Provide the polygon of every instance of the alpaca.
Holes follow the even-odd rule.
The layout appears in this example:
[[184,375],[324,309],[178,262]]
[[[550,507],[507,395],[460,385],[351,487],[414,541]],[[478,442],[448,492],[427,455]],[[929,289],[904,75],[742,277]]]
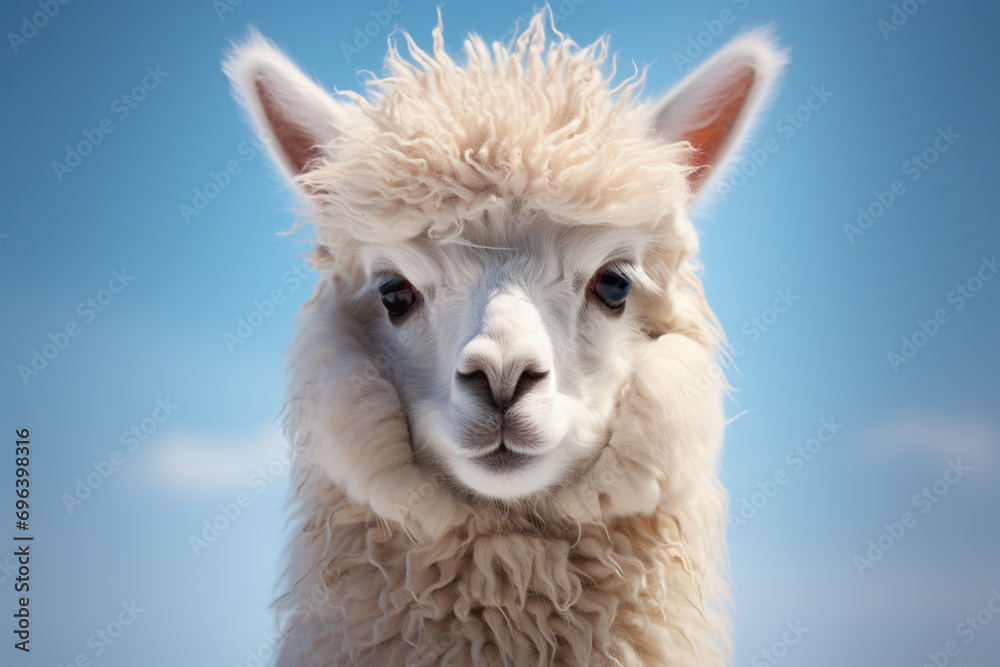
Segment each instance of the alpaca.
[[644,72],[615,84],[607,37],[583,48],[554,29],[548,37],[544,9],[507,45],[468,37],[462,65],[446,53],[440,16],[429,54],[404,33],[408,56],[389,41],[385,77],[369,80],[369,94],[325,92],[257,32],[230,52],[224,69],[281,171],[302,201],[316,237],[309,259],[320,276],[291,351],[286,430],[294,452],[292,477],[295,530],[289,549],[286,590],[277,602],[286,629],[278,665],[721,665],[730,660],[724,537],[727,498],[717,472],[724,422],[723,335],[703,296],[696,256],[698,238],[686,212],[709,178],[735,150],[770,94],[785,57],[765,31],[739,36],[654,104],[637,101]]

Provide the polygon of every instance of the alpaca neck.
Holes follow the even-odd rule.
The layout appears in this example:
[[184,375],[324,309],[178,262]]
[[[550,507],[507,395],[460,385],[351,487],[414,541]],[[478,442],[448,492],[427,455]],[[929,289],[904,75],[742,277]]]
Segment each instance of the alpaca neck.
[[541,521],[541,517],[483,511],[436,543],[418,544],[399,528],[378,520],[371,511],[353,505],[331,486],[320,493],[325,510],[307,519],[294,549],[291,575],[299,581],[291,593],[299,624],[348,664],[466,664],[473,655],[488,656],[481,664],[599,664],[616,660],[621,664],[696,664],[721,664],[721,655],[712,637],[719,623],[710,608],[717,576],[694,554],[703,547],[682,542],[678,521],[645,516],[620,519],[606,525],[574,525]]

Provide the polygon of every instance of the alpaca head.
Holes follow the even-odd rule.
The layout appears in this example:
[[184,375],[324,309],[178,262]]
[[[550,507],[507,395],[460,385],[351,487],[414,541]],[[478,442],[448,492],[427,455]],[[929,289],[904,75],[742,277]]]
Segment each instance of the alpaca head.
[[410,60],[390,46],[386,78],[370,81],[370,95],[327,94],[259,35],[233,51],[226,69],[277,163],[307,206],[317,234],[314,264],[325,271],[300,340],[296,387],[309,419],[317,463],[360,496],[372,493],[369,460],[406,455],[459,496],[511,500],[531,498],[568,483],[579,467],[607,445],[619,426],[622,396],[646,350],[664,335],[682,335],[710,353],[718,339],[695,272],[696,233],[685,212],[706,180],[736,146],[779,71],[783,57],[760,32],[741,36],[653,105],[634,102],[642,75],[612,87],[605,39],[582,49],[564,37],[547,42],[541,13],[512,44],[488,46],[476,36],[466,41],[464,65],[446,54],[439,24],[431,54],[421,50],[406,36]]

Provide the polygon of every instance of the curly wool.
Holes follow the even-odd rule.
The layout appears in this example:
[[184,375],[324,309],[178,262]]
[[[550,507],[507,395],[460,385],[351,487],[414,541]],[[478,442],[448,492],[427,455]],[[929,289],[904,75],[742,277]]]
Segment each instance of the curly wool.
[[331,484],[308,482],[306,488],[313,498],[323,497],[322,512],[305,521],[297,549],[316,558],[315,569],[289,595],[300,595],[293,637],[305,647],[295,665],[722,665],[723,652],[706,633],[706,617],[712,619],[701,597],[712,592],[709,578],[681,540],[681,521],[700,523],[691,507],[686,517],[652,516],[579,526],[542,524],[538,517],[480,514],[436,544],[421,545],[351,503]]
[[474,34],[464,42],[466,65],[459,65],[445,52],[442,24],[433,29],[433,53],[424,52],[404,33],[412,63],[391,44],[385,62],[389,76],[368,81],[369,98],[350,91],[337,92],[355,102],[343,109],[342,131],[298,179],[317,207],[309,213],[327,257],[342,257],[349,240],[386,244],[426,234],[432,238],[457,237],[467,222],[477,220],[498,201],[526,201],[555,219],[583,223],[652,226],[666,224],[689,199],[686,163],[691,147],[683,143],[665,143],[650,135],[648,110],[632,99],[644,81],[640,72],[612,88],[614,69],[607,75],[608,44],[606,37],[583,49],[562,34],[550,41],[546,39],[545,12],[539,12],[511,45],[488,44]]

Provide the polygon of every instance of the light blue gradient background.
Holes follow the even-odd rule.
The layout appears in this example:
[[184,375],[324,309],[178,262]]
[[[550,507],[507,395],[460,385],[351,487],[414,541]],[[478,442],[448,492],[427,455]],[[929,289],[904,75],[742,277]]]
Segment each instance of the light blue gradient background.
[[[778,664],[816,667],[924,665],[927,653],[957,640],[962,653],[951,664],[988,667],[1000,657],[1000,617],[968,644],[955,634],[959,622],[983,608],[1000,581],[1000,462],[998,458],[1000,279],[989,283],[964,309],[954,313],[945,295],[1000,248],[996,208],[1000,135],[997,130],[1000,6],[992,2],[928,2],[886,41],[875,24],[891,14],[890,2],[803,3],[790,0],[688,3],[585,1],[557,24],[582,44],[609,32],[623,68],[650,62],[646,93],[658,95],[680,78],[671,55],[728,7],[737,18],[707,50],[714,50],[743,26],[771,24],[793,54],[784,84],[751,147],[774,135],[781,149],[726,201],[700,207],[706,291],[732,341],[745,343],[733,401],[724,462],[726,485],[736,504],[785,465],[785,453],[814,435],[822,417],[834,417],[844,428],[749,523],[730,536],[737,665],[769,664],[753,657],[780,637],[788,620],[810,629]],[[168,3],[70,2],[15,55],[5,38],[0,57],[5,91],[0,262],[3,278],[1,542],[13,532],[13,431],[32,429],[33,651],[28,658],[12,649],[13,582],[0,571],[0,664],[65,665],[84,652],[99,666],[243,665],[274,624],[270,610],[284,537],[286,476],[257,496],[244,481],[172,488],[157,470],[157,451],[189,433],[206,442],[251,442],[277,423],[284,387],[282,359],[308,286],[292,291],[280,280],[302,250],[302,239],[276,236],[294,222],[293,201],[265,160],[244,161],[237,148],[250,134],[219,67],[222,50],[254,23],[328,88],[360,88],[359,70],[379,71],[388,28],[348,64],[339,47],[385,3],[243,2],[220,21],[210,1]],[[862,578],[851,561],[945,469],[957,455],[974,468]],[[182,407],[71,516],[59,498],[120,444],[119,434],[150,415],[157,398],[168,397]],[[50,164],[110,112],[110,104],[157,64],[170,75],[74,172],[58,183]],[[25,388],[15,370],[58,329],[123,266],[136,280]],[[841,228],[901,173],[902,163],[931,144],[939,127],[950,127],[961,137],[853,246]],[[453,52],[468,31],[505,39],[534,4],[442,4],[446,39]],[[240,491],[250,491],[254,502],[211,547],[195,558],[187,539]],[[289,299],[232,355],[221,336],[275,287]],[[952,320],[896,374],[885,357],[938,308],[948,308]],[[239,160],[243,172],[187,226],[177,208],[230,160]],[[114,619],[121,602],[135,600],[146,610],[101,657],[86,647],[87,636]],[[806,101],[814,84],[834,94],[792,138],[782,138],[774,123]],[[800,300],[754,343],[740,331],[787,287]],[[434,3],[412,0],[394,20],[426,47],[436,18]],[[17,31],[35,3],[10,1],[0,11],[2,32]],[[909,418],[918,436],[896,435],[890,425]]]

